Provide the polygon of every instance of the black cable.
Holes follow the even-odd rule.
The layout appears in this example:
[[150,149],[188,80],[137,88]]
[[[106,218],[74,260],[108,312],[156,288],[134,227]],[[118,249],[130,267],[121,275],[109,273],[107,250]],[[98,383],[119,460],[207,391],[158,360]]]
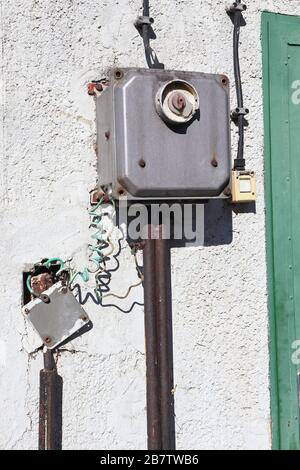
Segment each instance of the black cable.
[[242,13],[246,8],[246,6],[241,4],[241,0],[239,0],[233,4],[228,13],[233,16],[234,29],[233,36],[233,53],[234,71],[237,102],[237,107],[233,115],[233,119],[237,121],[239,136],[237,156],[234,162],[234,169],[242,171],[245,170],[244,145],[245,117],[249,110],[244,109],[243,92],[242,88],[239,53],[240,29],[242,25],[243,17]]
[[155,39],[156,37],[154,31],[153,33],[152,24],[154,23],[154,19],[150,15],[150,9],[149,0],[143,0],[143,6],[142,4],[143,11],[142,16],[139,16],[136,21],[135,24],[143,40],[145,55],[148,67],[158,69],[164,69],[164,64],[160,63],[157,56],[155,52],[152,48],[150,44],[150,39]]
[[[145,48],[149,49],[150,45],[149,36],[149,24],[143,24],[142,27],[142,32]],[[143,16],[146,17],[150,17],[150,11],[149,0],[143,0]]]
[[[237,102],[237,108],[243,108],[243,93],[242,88],[240,68],[239,57],[239,42],[240,32],[241,16],[241,12],[236,12],[234,16],[234,42],[233,46],[234,54],[234,71],[236,88]],[[244,151],[244,115],[239,114],[237,118],[238,119],[239,137],[237,157],[234,164],[235,168],[243,169],[245,168]]]

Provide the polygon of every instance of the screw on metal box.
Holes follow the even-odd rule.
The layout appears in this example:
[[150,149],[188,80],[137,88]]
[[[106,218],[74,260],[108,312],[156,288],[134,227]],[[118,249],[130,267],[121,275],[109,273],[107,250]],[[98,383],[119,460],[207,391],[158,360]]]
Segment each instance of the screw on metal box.
[[114,75],[115,79],[120,80],[122,77],[123,79],[124,73],[122,70],[118,69],[116,69]]
[[230,197],[232,193],[231,194],[231,190],[229,187],[225,188],[224,193],[224,194],[226,197]]
[[222,75],[224,76],[221,76],[221,82],[223,86],[227,86],[229,84],[229,80],[227,76],[226,75]]
[[68,292],[68,288],[67,286],[63,286],[59,289],[59,293],[62,294],[66,294]]

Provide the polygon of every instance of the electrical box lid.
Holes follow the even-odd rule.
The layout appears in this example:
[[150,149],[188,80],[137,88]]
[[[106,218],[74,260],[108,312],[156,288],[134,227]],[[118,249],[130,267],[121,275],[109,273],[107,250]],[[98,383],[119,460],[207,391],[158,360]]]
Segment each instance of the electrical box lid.
[[230,148],[230,124],[229,83],[226,76],[203,73],[130,68],[110,70],[109,86],[97,99],[99,180],[104,183],[111,183],[115,197],[126,195],[130,198],[200,198],[219,197],[229,182],[231,165]]
[[70,290],[59,281],[43,293],[48,296],[50,301],[49,303],[44,303],[41,299],[36,298],[24,306],[22,310],[24,315],[30,322],[48,349],[53,349],[74,335],[86,326],[91,324],[89,317],[83,308]]

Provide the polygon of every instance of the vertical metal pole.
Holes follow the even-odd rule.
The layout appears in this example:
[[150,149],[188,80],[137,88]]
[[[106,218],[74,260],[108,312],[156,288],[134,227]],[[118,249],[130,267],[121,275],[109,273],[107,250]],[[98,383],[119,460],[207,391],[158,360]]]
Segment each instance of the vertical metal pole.
[[155,299],[156,295],[155,280],[155,243],[151,238],[151,234],[149,229],[148,237],[145,241],[143,256],[144,262],[144,295],[145,335],[146,357],[146,373],[147,413],[148,449],[155,450],[162,448],[161,435],[160,402],[160,382],[158,358],[157,318],[156,313],[156,304]]
[[62,378],[58,375],[52,351],[48,350],[44,355],[44,369],[40,371],[40,395],[39,418],[39,450],[61,450],[62,446]]
[[145,314],[146,357],[147,379],[147,412],[148,434],[148,450],[175,450],[175,432],[173,382],[173,361],[172,328],[171,281],[171,274],[169,242],[163,238],[163,226],[150,226],[148,233],[148,238],[145,242],[144,253],[144,292]]
[[160,393],[162,446],[162,450],[175,450],[175,427],[174,404],[173,360],[173,345],[172,322],[172,305],[171,282],[171,265],[169,241],[163,238],[163,226],[158,226],[158,236],[155,242],[156,283],[157,295],[156,293],[157,323],[157,328],[159,343],[159,359],[160,381]]

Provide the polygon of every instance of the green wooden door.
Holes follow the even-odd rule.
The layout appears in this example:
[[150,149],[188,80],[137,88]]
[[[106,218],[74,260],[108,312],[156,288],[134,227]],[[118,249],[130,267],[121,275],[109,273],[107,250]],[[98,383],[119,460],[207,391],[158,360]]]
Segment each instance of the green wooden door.
[[267,238],[270,324],[272,393],[272,414],[273,448],[278,449],[300,449],[298,375],[300,371],[300,18],[264,12],[262,16],[262,32],[265,129],[265,167],[267,214]]

